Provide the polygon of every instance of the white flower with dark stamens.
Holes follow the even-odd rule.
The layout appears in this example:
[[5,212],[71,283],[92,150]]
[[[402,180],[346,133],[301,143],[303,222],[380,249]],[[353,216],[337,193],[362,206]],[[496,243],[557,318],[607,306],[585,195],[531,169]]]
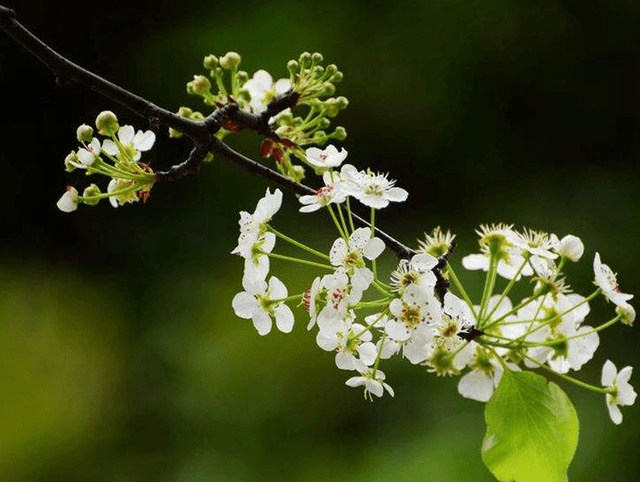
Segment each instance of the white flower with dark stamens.
[[546,233],[535,231],[530,229],[526,229],[521,233],[515,232],[516,246],[524,252],[528,253],[530,257],[539,257],[552,260],[557,258],[559,256],[552,251],[555,246],[554,239]]
[[372,399],[371,394],[381,398],[385,390],[393,397],[394,396],[394,392],[391,386],[384,382],[386,376],[381,370],[371,369],[364,370],[358,370],[361,374],[360,376],[356,376],[351,378],[346,381],[346,385],[352,387],[365,386],[364,394],[365,398]]
[[99,156],[101,151],[101,146],[100,142],[97,138],[93,138],[91,142],[84,147],[78,150],[77,156],[81,163],[81,165],[73,164],[77,167],[86,169],[87,167],[92,165]]
[[420,363],[429,357],[433,347],[433,327],[441,318],[441,308],[439,302],[415,285],[411,285],[404,291],[402,299],[395,298],[389,305],[389,309],[394,318],[386,323],[385,330],[389,338],[402,346],[404,357],[414,364]]
[[433,270],[438,264],[438,259],[428,254],[417,254],[410,260],[401,260],[396,270],[391,273],[391,284],[397,292],[402,292],[409,286],[416,285],[429,294],[433,296],[433,290],[437,280]]
[[67,213],[75,211],[77,209],[78,203],[77,199],[78,197],[78,192],[74,187],[69,186],[65,192],[58,201],[56,205],[60,211]]
[[325,186],[317,190],[314,195],[305,195],[300,197],[299,200],[303,206],[298,210],[301,212],[314,212],[326,206],[331,203],[339,204],[345,201],[347,195],[341,185],[342,184],[337,174],[327,171],[323,175]]
[[373,273],[365,265],[364,259],[373,260],[377,258],[382,252],[385,246],[383,241],[376,237],[371,237],[371,230],[368,228],[359,228],[354,231],[350,237],[347,244],[342,238],[335,239],[330,252],[330,261],[332,265],[344,269],[351,277],[351,281],[354,289],[362,292],[367,289],[373,280]]
[[245,262],[244,272],[243,276],[248,279],[253,280],[265,280],[269,271],[270,263],[268,254],[275,248],[276,236],[270,232],[261,233],[252,243],[245,243],[239,246],[234,252],[244,258]]
[[307,162],[313,166],[320,169],[328,169],[340,166],[346,158],[348,153],[343,147],[341,151],[338,151],[336,147],[332,145],[328,145],[324,150],[314,147],[308,148],[305,152],[307,158]]
[[271,75],[266,70],[259,70],[254,73],[253,77],[246,82],[243,87],[249,92],[251,99],[250,106],[254,113],[258,114],[266,110],[267,104],[277,96],[286,92],[292,88],[289,79],[280,79],[274,83]]
[[334,273],[314,280],[311,288],[305,293],[304,300],[305,306],[310,315],[309,330],[317,323],[322,330],[326,322],[332,323],[336,320],[343,320],[347,315],[349,306],[358,303],[362,296],[362,291],[353,288],[349,281],[348,275],[342,271],[339,270]]
[[620,291],[616,276],[608,265],[602,264],[599,253],[596,253],[594,258],[593,269],[594,267],[595,279],[594,284],[600,288],[606,298],[618,306],[622,306],[629,300],[633,298],[633,295],[623,293]]
[[347,164],[342,167],[340,174],[348,194],[359,200],[362,204],[375,209],[381,209],[387,207],[390,202],[402,202],[406,200],[408,196],[408,192],[402,188],[394,187],[396,181],[387,179],[387,175],[370,172],[358,171],[354,166]]
[[103,142],[102,149],[110,155],[120,158],[124,155],[126,160],[131,159],[136,162],[140,160],[141,156],[141,152],[149,151],[153,146],[155,142],[155,135],[152,131],[148,130],[144,132],[140,130],[136,133],[134,128],[128,124],[120,127],[117,133],[118,139],[124,152],[122,152],[116,143],[112,140],[108,139]]
[[465,302],[450,292],[446,292],[444,299],[444,305],[441,318],[433,325],[434,343],[437,347],[440,347],[449,352],[453,352],[463,344],[464,340],[458,336],[459,333],[464,332],[475,326],[475,321],[469,308]]
[[628,382],[632,373],[632,367],[628,366],[617,372],[616,366],[608,359],[604,365],[602,371],[601,383],[605,387],[614,391],[606,394],[606,402],[610,417],[614,423],[618,425],[622,422],[622,414],[618,406],[630,406],[634,404],[637,395],[633,388]]
[[371,342],[372,338],[371,332],[362,325],[350,322],[354,315],[350,315],[344,320],[335,320],[330,323],[326,323],[319,331],[316,338],[317,343],[319,347],[327,351],[336,351],[335,363],[339,369],[348,370],[356,370],[360,367],[373,365],[377,356],[376,346]]
[[291,332],[294,322],[294,317],[290,308],[281,300],[287,297],[287,290],[284,284],[275,277],[271,277],[268,284],[262,280],[255,280],[243,279],[244,292],[236,294],[232,301],[232,306],[237,316],[246,319],[252,319],[254,326],[260,335],[266,335],[272,330],[272,318],[275,318],[278,329],[285,333]]

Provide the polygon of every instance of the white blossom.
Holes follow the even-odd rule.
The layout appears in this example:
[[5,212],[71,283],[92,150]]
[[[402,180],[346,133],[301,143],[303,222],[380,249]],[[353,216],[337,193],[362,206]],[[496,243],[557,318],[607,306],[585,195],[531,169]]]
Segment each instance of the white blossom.
[[558,245],[557,252],[562,256],[568,259],[573,262],[577,262],[582,256],[584,252],[584,245],[581,240],[581,239],[573,235],[567,235],[560,240],[559,239]]
[[93,138],[92,141],[83,148],[79,149],[77,154],[78,158],[81,162],[80,166],[79,164],[73,163],[76,167],[86,169],[87,167],[92,165],[99,156],[101,151],[101,146],[100,142],[97,138]]
[[400,261],[398,266],[391,274],[391,285],[397,291],[401,292],[411,285],[416,285],[426,292],[432,295],[437,280],[433,270],[438,265],[438,259],[428,254],[416,254],[409,260],[404,259]]
[[[139,161],[141,157],[141,152],[149,151],[153,146],[155,142],[155,135],[152,131],[148,130],[144,132],[140,130],[136,131],[131,125],[126,125],[120,127],[117,133],[118,140],[126,156],[130,157],[132,161]],[[117,144],[112,139],[107,139],[103,142],[102,149],[111,156],[121,157],[122,153]]]
[[595,253],[593,266],[595,275],[595,285],[601,289],[605,297],[616,305],[621,306],[625,304],[629,300],[633,298],[633,295],[623,293],[620,291],[616,276],[608,265],[602,264],[599,253]]
[[382,371],[374,369],[368,369],[364,370],[358,370],[361,375],[350,378],[346,381],[346,385],[352,387],[365,386],[364,397],[371,399],[371,394],[381,398],[385,390],[393,397],[394,393],[393,389],[386,383],[384,381],[386,377]]
[[402,202],[406,200],[408,196],[408,192],[402,188],[394,187],[395,181],[387,179],[387,175],[366,171],[358,171],[354,166],[347,164],[342,167],[341,172],[341,176],[345,184],[345,188],[349,194],[359,200],[362,204],[375,209],[381,209],[387,207],[390,202]]
[[616,366],[608,359],[603,366],[602,373],[601,382],[604,387],[614,390],[606,395],[606,403],[611,420],[617,425],[622,422],[622,414],[618,406],[630,406],[634,404],[637,395],[633,388],[628,382],[632,373],[632,367],[628,366],[617,372]]
[[246,82],[243,87],[249,92],[251,99],[250,106],[254,113],[258,114],[264,111],[269,102],[278,95],[286,92],[292,88],[289,79],[280,79],[274,83],[271,75],[266,70],[259,70],[254,73],[253,77]]
[[325,186],[317,190],[314,195],[304,195],[299,198],[300,203],[304,205],[298,210],[305,213],[317,211],[331,203],[339,204],[345,201],[347,194],[344,190],[340,179],[338,175],[329,171],[328,171],[323,174],[323,179]]
[[75,211],[77,208],[78,202],[77,200],[78,196],[78,192],[74,187],[69,186],[63,195],[61,196],[56,205],[60,211],[67,213]]
[[275,318],[278,329],[285,333],[291,332],[294,322],[294,317],[290,308],[281,300],[287,297],[287,290],[284,284],[275,277],[271,277],[268,284],[262,280],[255,280],[243,279],[244,292],[237,293],[232,301],[232,306],[237,316],[246,319],[252,319],[254,326],[260,335],[266,335],[272,330],[272,318]]
[[328,145],[324,150],[314,147],[308,148],[305,152],[308,163],[317,168],[324,169],[328,169],[340,166],[347,156],[348,152],[343,148],[339,152],[336,147],[332,145]]

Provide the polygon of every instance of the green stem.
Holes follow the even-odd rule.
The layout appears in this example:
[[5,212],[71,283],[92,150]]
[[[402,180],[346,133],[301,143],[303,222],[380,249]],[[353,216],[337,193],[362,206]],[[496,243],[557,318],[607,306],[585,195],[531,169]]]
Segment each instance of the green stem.
[[486,316],[487,320],[490,320],[492,315],[493,315],[501,304],[504,299],[512,289],[525,265],[527,264],[528,260],[525,259],[518,269],[514,277],[511,279],[495,305],[489,314]]
[[[610,320],[587,332],[582,333],[567,337],[562,338],[562,341],[565,341],[579,338],[587,336],[593,333],[596,333],[605,329],[613,325],[622,319],[623,315],[619,315],[614,318]],[[558,340],[553,341],[545,342],[534,345],[536,346],[550,346],[556,344]]]
[[346,205],[348,216],[349,223],[352,232],[355,231],[355,230],[352,213],[350,206],[350,196],[347,196],[346,201]]
[[279,303],[301,299],[303,298],[304,294],[305,293],[301,293],[301,294],[294,295],[286,297],[287,298],[269,300],[271,301],[269,302],[273,304]]
[[298,263],[321,268],[326,269],[332,270],[335,268],[332,266],[302,259],[287,256],[274,253],[269,253],[261,251],[261,253],[272,258],[281,259],[287,261]]
[[[370,220],[371,228],[371,237],[372,239],[375,235],[375,209],[371,208],[371,216]],[[378,279],[377,270],[377,266],[376,259],[372,259],[374,260],[371,260],[373,273],[374,274],[374,278]]]
[[347,244],[348,246],[348,239],[349,239],[345,232],[343,231],[341,226],[331,206],[327,205],[326,207],[337,229],[341,236]]
[[484,316],[486,310],[488,306],[488,302],[495,286],[497,272],[498,258],[497,254],[491,253],[490,263],[485,282],[479,313],[480,320],[479,321],[479,326],[481,327],[485,317]]
[[450,278],[453,282],[460,294],[468,305],[473,315],[477,322],[479,322],[478,315],[475,311],[475,307],[471,301],[469,296],[459,280],[452,267],[450,264],[447,264],[447,271]]
[[597,393],[604,394],[610,393],[613,391],[610,389],[597,387],[578,380],[564,374],[559,373],[542,363],[524,354],[523,353],[523,357],[533,362],[541,368],[575,385]]
[[286,241],[295,246],[323,259],[328,260],[330,259],[329,256],[316,250],[305,245],[285,235],[274,229],[271,225],[267,225],[267,229],[280,238]]

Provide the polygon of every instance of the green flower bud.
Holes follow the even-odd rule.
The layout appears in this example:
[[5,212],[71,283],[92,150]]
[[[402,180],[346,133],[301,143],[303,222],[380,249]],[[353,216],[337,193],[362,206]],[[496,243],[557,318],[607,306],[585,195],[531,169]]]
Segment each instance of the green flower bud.
[[239,70],[236,75],[239,83],[241,85],[245,84],[248,80],[249,77],[247,72],[245,71]]
[[332,135],[333,138],[339,141],[343,141],[347,138],[347,133],[344,127],[340,126],[338,126]]
[[326,118],[322,118],[319,122],[319,127],[320,129],[324,129],[328,127],[332,123]]
[[250,102],[251,98],[251,96],[248,90],[243,88],[241,88],[238,92],[238,99],[236,100],[242,100],[246,102]]
[[172,138],[180,138],[184,135],[182,133],[172,128],[169,128],[169,137]]
[[299,59],[299,63],[302,70],[307,69],[311,64],[311,56],[308,52],[304,52]]
[[96,126],[100,134],[106,136],[114,134],[118,131],[119,127],[118,121],[116,115],[111,111],[103,111],[97,116],[96,121]]
[[181,106],[179,109],[177,114],[182,117],[189,118],[191,118],[193,111],[192,109],[187,107]]
[[187,84],[187,91],[189,94],[204,95],[210,93],[211,85],[207,77],[200,75],[195,75],[193,80]]
[[80,163],[80,162],[75,151],[71,151],[65,158],[64,162],[65,166],[65,170],[68,172],[73,172],[76,168],[76,167],[73,163]]
[[229,52],[221,58],[219,62],[221,67],[228,70],[232,70],[237,69],[241,62],[241,57],[238,53],[234,52]]
[[292,125],[294,120],[293,113],[289,110],[285,110],[277,116],[277,120],[279,125]]
[[98,186],[94,184],[92,184],[86,188],[83,193],[83,202],[88,205],[94,205],[99,204],[100,198],[94,198],[102,193],[101,192]]
[[321,130],[314,132],[313,138],[316,143],[322,143],[326,140],[327,136],[326,132]]
[[302,166],[296,165],[289,170],[289,174],[292,179],[297,182],[299,182],[303,180],[305,176],[304,169]]
[[219,64],[218,58],[214,55],[209,55],[204,58],[204,63],[203,61],[204,68],[210,70],[214,70]]
[[331,77],[330,81],[333,83],[340,83],[343,79],[343,73],[339,71],[338,71]]
[[287,68],[290,73],[291,76],[295,75],[299,68],[299,64],[298,62],[294,60],[290,60],[287,64]]
[[319,79],[323,76],[324,71],[324,67],[320,66],[321,65],[316,65],[312,70],[314,78]]
[[324,83],[323,86],[322,94],[320,95],[329,96],[334,94],[336,89],[334,85],[330,83]]
[[90,142],[93,138],[93,128],[85,124],[79,126],[76,133],[77,137],[78,142]]
[[325,75],[329,76],[327,77],[332,77],[338,72],[337,67],[335,64],[331,64],[327,66],[325,70]]
[[322,62],[323,60],[323,55],[317,52],[315,52],[311,57],[312,61],[314,64],[318,64]]

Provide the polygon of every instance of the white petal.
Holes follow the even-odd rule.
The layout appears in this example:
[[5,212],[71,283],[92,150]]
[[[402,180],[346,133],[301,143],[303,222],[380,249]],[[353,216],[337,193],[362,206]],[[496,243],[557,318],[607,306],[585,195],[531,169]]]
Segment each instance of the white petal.
[[472,255],[465,256],[462,260],[462,264],[465,269],[470,270],[480,270],[487,271],[489,267],[489,260],[487,256],[480,254],[470,254]]
[[257,311],[252,318],[254,326],[258,332],[259,335],[263,336],[267,334],[271,331],[272,325],[272,321],[270,317],[266,312],[262,311]]
[[240,292],[234,296],[232,302],[232,306],[234,311],[237,316],[241,318],[248,319],[252,317],[259,309],[259,304],[256,298],[252,295],[246,292]]
[[408,196],[408,192],[404,189],[397,187],[393,187],[387,191],[385,196],[389,201],[398,202],[404,202]]
[[344,370],[355,370],[355,357],[351,353],[340,351],[335,355],[335,361],[337,368]]
[[124,146],[129,145],[132,141],[134,137],[135,131],[133,127],[129,125],[126,125],[119,128],[118,137],[120,141]]
[[604,387],[608,387],[612,385],[616,377],[617,373],[616,367],[615,367],[614,363],[608,360],[604,364],[602,370],[601,383]]
[[364,255],[367,259],[372,260],[376,259],[385,249],[385,244],[380,238],[374,237],[367,243],[364,249]]
[[107,139],[103,142],[102,146],[102,150],[103,150],[108,154],[112,156],[114,156],[118,155],[119,151],[117,146],[111,139]]
[[275,307],[273,311],[275,316],[276,321],[276,325],[279,330],[284,333],[291,333],[294,323],[294,316],[291,309],[286,304],[282,303]]
[[618,406],[613,403],[607,403],[607,406],[611,420],[617,425],[621,424],[622,420],[622,414]]
[[269,281],[269,291],[271,299],[277,299],[286,298],[288,294],[286,287],[280,280],[275,277],[271,277]]
[[385,330],[388,336],[393,340],[401,342],[410,339],[411,334],[404,323],[395,320],[391,320],[386,324]]
[[140,151],[146,151],[150,150],[153,146],[155,142],[156,137],[153,131],[147,130],[146,132],[138,131],[133,139],[133,143],[136,149]]
[[377,357],[377,348],[373,343],[369,342],[365,342],[358,346],[357,351],[358,351],[360,360],[366,365],[369,366],[373,365]]
[[487,402],[492,396],[494,389],[494,382],[492,377],[481,371],[473,370],[461,377],[461,378],[458,384],[458,391],[463,397],[483,402]]

